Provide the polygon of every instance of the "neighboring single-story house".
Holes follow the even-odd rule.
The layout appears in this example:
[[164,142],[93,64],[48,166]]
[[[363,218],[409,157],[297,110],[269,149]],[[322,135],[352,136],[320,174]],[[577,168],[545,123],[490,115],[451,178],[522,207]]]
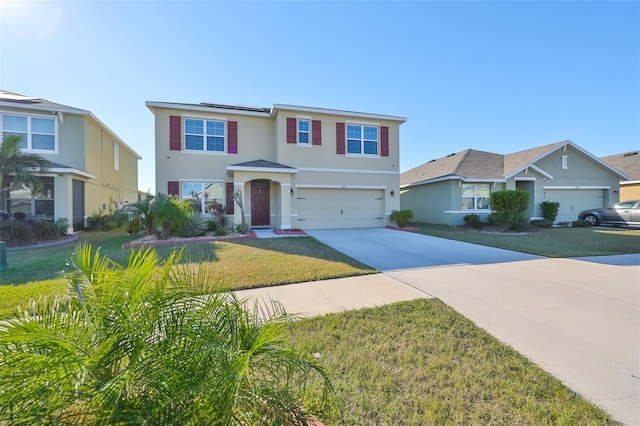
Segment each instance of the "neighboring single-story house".
[[475,213],[484,221],[491,211],[490,193],[501,190],[523,190],[530,193],[529,204],[525,214],[528,219],[541,218],[539,203],[546,200],[560,202],[560,207],[556,222],[576,220],[580,211],[591,208],[604,207],[619,200],[619,181],[628,177],[607,163],[597,158],[569,140],[505,155],[469,149],[430,161],[401,174],[401,209],[412,209],[416,221],[454,225],[462,224],[465,215]]
[[192,200],[198,211],[206,215],[224,206],[231,227],[242,222],[240,207],[234,201],[234,194],[240,194],[247,224],[252,227],[316,229],[321,228],[379,227],[388,225],[390,212],[399,208],[399,125],[407,120],[401,117],[378,114],[279,104],[264,108],[204,103],[191,104],[148,101],[146,105],[155,117],[156,191]]
[[35,98],[0,90],[0,127],[3,135],[18,135],[23,139],[22,150],[40,155],[52,163],[47,172],[42,174],[45,191],[41,194],[33,194],[28,188],[14,188],[7,194],[0,194],[0,210],[11,215],[20,212],[30,216],[46,217],[51,219],[68,218],[70,233],[84,228],[86,217],[101,209],[106,213],[110,213],[128,203],[138,201],[138,161],[142,158],[93,114],[88,111],[52,102],[45,99]]
[[603,157],[601,159],[615,168],[621,171],[628,176],[628,179],[620,181],[620,201],[624,201],[640,199],[640,150]]

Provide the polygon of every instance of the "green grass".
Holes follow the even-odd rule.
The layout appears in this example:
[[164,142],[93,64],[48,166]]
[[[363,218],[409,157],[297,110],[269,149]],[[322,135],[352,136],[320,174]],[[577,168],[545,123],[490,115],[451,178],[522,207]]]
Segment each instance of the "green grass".
[[318,416],[328,425],[432,425],[436,424],[503,425],[599,425],[614,424],[605,413],[571,391],[558,381],[509,347],[502,344],[440,301],[420,299],[381,307],[328,315],[299,321],[292,324],[290,330],[292,344],[310,355],[317,354],[330,373],[335,392],[331,410]]
[[459,227],[422,223],[413,223],[409,225],[418,228],[420,233],[427,235],[472,243],[551,257],[572,257],[610,255],[640,253],[640,230],[624,228],[558,228],[542,229],[523,235],[516,233],[490,233]]
[[[310,237],[291,237],[287,238],[207,242],[173,246],[159,246],[155,248],[162,259],[166,258],[173,250],[185,248],[183,262],[198,261],[209,263],[226,285],[233,289],[258,287],[375,273],[376,271],[329,247]],[[0,273],[0,317],[6,316],[15,310],[15,306],[26,304],[33,296],[64,294],[68,285],[62,273],[71,271],[69,260],[78,243],[71,243],[60,246],[7,252],[8,270]],[[120,231],[82,233],[79,242],[90,242],[94,248],[100,247],[100,253],[121,264],[125,264],[132,248],[123,248],[122,244],[130,239]]]

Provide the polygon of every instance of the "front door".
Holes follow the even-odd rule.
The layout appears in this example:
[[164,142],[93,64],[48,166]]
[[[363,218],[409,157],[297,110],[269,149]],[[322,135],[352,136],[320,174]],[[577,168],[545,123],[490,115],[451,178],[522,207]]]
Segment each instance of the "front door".
[[259,180],[251,182],[251,226],[270,226],[270,199],[269,188],[270,182],[266,180]]

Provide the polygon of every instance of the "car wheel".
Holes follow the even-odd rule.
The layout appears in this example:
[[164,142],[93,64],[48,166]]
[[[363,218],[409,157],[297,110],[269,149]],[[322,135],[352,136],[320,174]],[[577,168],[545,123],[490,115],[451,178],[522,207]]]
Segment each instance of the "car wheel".
[[584,220],[585,220],[591,223],[592,226],[598,225],[599,224],[599,220],[596,215],[591,214],[589,214],[585,216]]

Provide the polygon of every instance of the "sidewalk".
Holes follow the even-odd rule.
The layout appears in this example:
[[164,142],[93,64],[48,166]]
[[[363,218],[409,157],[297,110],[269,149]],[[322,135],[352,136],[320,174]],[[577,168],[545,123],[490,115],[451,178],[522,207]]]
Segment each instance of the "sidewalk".
[[308,316],[322,315],[341,311],[380,306],[387,304],[419,298],[432,298],[428,294],[409,286],[394,278],[385,274],[372,274],[359,276],[278,286],[236,291],[235,293],[241,300],[245,298],[258,301],[269,307],[271,301],[279,301],[285,308],[287,313]]

